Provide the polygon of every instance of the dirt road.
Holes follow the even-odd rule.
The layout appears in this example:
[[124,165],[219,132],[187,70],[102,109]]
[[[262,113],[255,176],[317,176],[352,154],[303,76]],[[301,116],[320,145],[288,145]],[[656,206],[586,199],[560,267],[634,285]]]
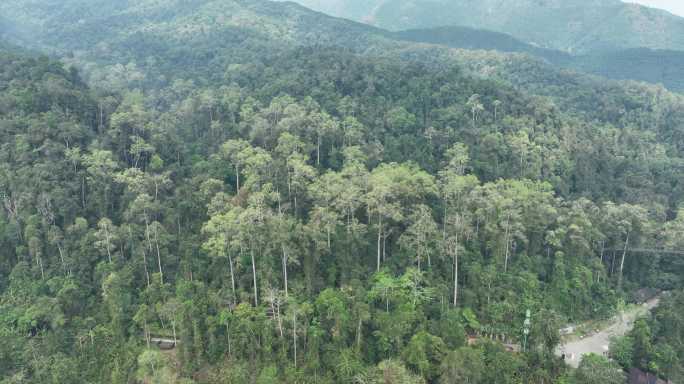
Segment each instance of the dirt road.
[[573,367],[577,368],[581,360],[583,355],[592,353],[600,355],[607,353],[611,338],[617,336],[622,336],[628,333],[633,327],[635,320],[639,317],[645,314],[654,308],[659,304],[660,298],[654,298],[640,306],[627,311],[613,318],[610,325],[602,330],[581,339],[566,341],[557,348],[556,353],[559,356],[565,355],[567,364]]

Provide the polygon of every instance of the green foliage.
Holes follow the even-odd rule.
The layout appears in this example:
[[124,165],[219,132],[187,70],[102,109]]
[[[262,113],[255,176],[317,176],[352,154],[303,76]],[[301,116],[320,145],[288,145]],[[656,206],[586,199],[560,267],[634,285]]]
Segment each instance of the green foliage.
[[481,350],[462,347],[449,353],[442,362],[439,382],[444,384],[449,383],[461,382],[474,384],[485,383],[484,379],[485,363],[483,354]]
[[378,364],[377,368],[376,381],[383,384],[425,384],[424,380],[408,371],[400,362],[392,360],[384,360]]
[[684,293],[680,290],[667,295],[659,307],[654,310],[652,317],[637,320],[634,328],[627,337],[615,340],[611,344],[610,354],[620,365],[626,369],[634,367],[650,372],[675,382],[684,377],[684,362],[682,353],[681,342],[684,336],[681,331],[684,320],[681,313],[681,307],[684,297]]
[[256,383],[259,384],[276,384],[279,382],[278,377],[277,367],[273,366],[268,366],[263,368],[258,377]]
[[439,334],[442,339],[449,349],[455,349],[465,345],[466,333],[463,320],[460,315],[459,311],[451,309],[443,313],[441,318],[439,321]]
[[577,371],[574,372],[574,377],[573,379],[575,383],[590,384],[608,383],[613,384],[620,384],[625,382],[626,378],[624,373],[618,364],[610,361],[604,357],[592,354],[584,356]]
[[412,337],[402,353],[402,357],[409,367],[429,381],[433,381],[438,375],[440,365],[448,349],[442,339],[423,331]]
[[628,367],[632,366],[634,349],[634,341],[628,336],[616,338],[611,340],[610,349],[610,357],[619,364],[624,367]]
[[[361,26],[313,14],[292,4],[278,5],[256,1],[114,1],[0,4],[21,23],[38,24],[36,43],[73,51],[64,60],[84,68],[89,85],[57,61],[14,54],[0,57],[0,381],[69,383],[187,382],[192,378],[212,383],[405,383],[446,382],[519,383],[526,379],[550,382],[563,374],[553,353],[562,323],[608,316],[621,298],[639,285],[679,288],[684,265],[673,255],[630,252],[639,248],[677,249],[682,217],[674,214],[683,197],[676,176],[682,147],[680,97],[655,88],[576,79],[538,66],[537,81],[521,89],[501,82],[474,78],[436,52],[419,62],[406,58],[428,48],[392,44]],[[675,377],[679,344],[663,342],[677,336],[656,323],[640,322],[620,360]],[[528,308],[533,315],[528,352],[512,355],[495,342],[466,347],[468,335],[522,343],[521,326]],[[509,70],[520,75],[511,82],[529,81],[530,72],[503,67],[495,54],[471,61],[473,67],[491,61],[493,78]],[[664,324],[678,324],[676,305],[654,317]],[[375,46],[389,48],[383,57],[358,52]],[[175,346],[171,353],[157,351],[153,338]],[[506,64],[527,66],[526,60]]]

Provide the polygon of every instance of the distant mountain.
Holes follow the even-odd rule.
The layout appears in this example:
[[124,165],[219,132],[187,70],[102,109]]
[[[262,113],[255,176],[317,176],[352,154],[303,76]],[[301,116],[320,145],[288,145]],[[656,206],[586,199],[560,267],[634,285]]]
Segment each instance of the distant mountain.
[[[49,0],[38,2],[30,0],[19,0],[0,3],[0,13],[23,27],[19,37],[58,50],[91,50],[94,45],[106,42],[110,49],[118,45],[136,44],[145,39],[171,39],[175,41],[207,42],[220,37],[235,40],[243,39],[280,41],[284,43],[296,43],[305,41],[314,44],[334,44],[358,43],[377,29],[366,25],[333,18],[310,10],[293,3],[277,4],[269,1],[253,0],[197,0],[193,1],[175,0],[162,1],[152,0],[140,0],[133,2],[126,0],[94,0],[85,2],[81,0]],[[220,39],[212,42],[218,47],[224,42]],[[340,28],[344,28],[345,35],[338,34]]]
[[620,80],[630,79],[665,85],[668,89],[680,92],[684,91],[684,52],[668,50],[655,50],[644,48],[638,48],[610,52],[598,53],[589,55],[574,57],[569,66],[577,70]]
[[508,34],[467,27],[449,26],[423,29],[416,29],[394,32],[388,32],[387,36],[400,40],[443,45],[455,48],[479,50],[494,50],[504,52],[526,53],[543,58],[555,63],[565,63],[572,60],[572,55],[558,50],[541,48],[524,42]]
[[47,1],[18,0],[10,2],[0,2],[0,13],[23,27],[11,36],[16,43],[62,57],[66,56],[83,68],[86,76],[108,77],[115,68],[108,68],[101,65],[127,65],[136,78],[136,71],[144,75],[146,84],[154,87],[166,84],[179,74],[186,78],[190,72],[195,78],[210,79],[223,77],[227,67],[238,65],[255,66],[266,56],[274,57],[286,50],[303,46],[333,46],[350,49],[358,52],[400,45],[385,36],[375,27],[318,13],[294,3],[278,3],[260,0],[170,0],[166,1],[148,0],[94,0],[90,1],[74,0]]
[[626,49],[592,53],[581,55],[573,55],[557,50],[541,48],[524,42],[506,34],[484,30],[455,26],[453,27],[440,27],[429,29],[420,29],[395,32],[388,32],[387,36],[397,39],[408,41],[443,45],[454,48],[474,50],[492,50],[513,53],[523,53],[541,58],[553,64],[563,67],[618,80],[636,80],[665,85],[669,90],[684,91],[684,52],[669,50],[656,50],[645,48]]
[[[279,3],[257,0],[198,0],[194,1],[170,0],[165,2],[142,0],[133,3],[126,0],[95,0],[84,2],[80,0],[46,1],[18,0],[0,3],[0,14],[12,22],[0,23],[1,31],[17,42],[61,56],[74,57],[73,62],[85,67],[87,75],[103,78],[120,69],[99,65],[86,64],[129,65],[130,78],[137,78],[137,71],[144,75],[146,84],[153,86],[167,84],[179,73],[194,73],[196,78],[223,78],[227,66],[244,65],[253,66],[266,55],[276,56],[281,52],[300,46],[336,46],[364,54],[412,56],[416,45],[427,43],[456,48],[521,53],[541,58],[556,65],[618,79],[634,79],[664,84],[672,90],[684,90],[681,73],[684,69],[684,56],[675,51],[627,50],[605,52],[576,56],[557,50],[541,48],[506,34],[464,27],[444,27],[391,32],[360,23],[331,17],[290,2]],[[324,2],[319,3],[357,12],[365,6],[363,2]],[[432,59],[413,55],[412,59],[425,62]]]
[[20,48],[1,39],[0,40],[0,52],[1,54],[10,53],[20,52],[25,54],[27,52],[25,52]]
[[278,1],[293,1],[315,10],[331,15],[348,19],[356,20],[371,23],[373,22],[372,17],[376,10],[384,4],[387,0],[275,0]]
[[661,10],[625,3],[619,0],[400,0],[369,1],[362,3],[358,1],[345,2],[336,0],[298,0],[300,4],[337,16],[347,17],[391,30],[399,30],[448,26],[463,26],[506,33],[530,44],[576,54],[644,47],[655,49],[684,50],[684,19]]
[[15,24],[0,14],[0,40],[4,40],[14,35],[14,32],[16,28]]

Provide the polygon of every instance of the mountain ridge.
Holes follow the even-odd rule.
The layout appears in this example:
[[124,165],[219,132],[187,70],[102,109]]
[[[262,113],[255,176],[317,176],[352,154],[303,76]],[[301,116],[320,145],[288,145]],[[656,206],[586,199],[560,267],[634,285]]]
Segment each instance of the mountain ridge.
[[437,44],[459,49],[476,50],[492,50],[508,53],[524,53],[547,61],[559,67],[601,76],[611,79],[644,81],[654,84],[662,84],[672,91],[684,92],[684,52],[671,50],[657,50],[646,48],[634,48],[592,53],[573,55],[557,50],[541,48],[524,42],[504,33],[455,26],[390,32],[385,34],[391,38],[419,43]]
[[509,1],[493,0],[474,2],[463,0],[450,1],[438,0],[391,0],[370,2],[362,6],[356,2],[346,8],[342,7],[342,2],[329,2],[312,0],[299,0],[300,4],[328,12],[335,16],[348,17],[394,31],[399,30],[451,26],[461,26],[507,33],[525,42],[570,53],[581,54],[596,51],[646,47],[654,49],[684,50],[684,19],[662,10],[614,0],[536,1],[530,0]]
[[[295,2],[278,2],[247,0],[216,1],[212,0],[160,2],[145,0],[130,4],[124,0],[111,2],[99,0],[85,4],[78,1],[64,3],[56,12],[50,2],[43,8],[22,6],[22,2],[0,4],[0,10],[14,20],[24,20],[29,27],[17,25],[18,40],[37,38],[43,50],[49,49],[58,56],[67,56],[67,61],[86,63],[85,68],[97,68],[96,62],[112,65],[135,63],[139,70],[150,71],[147,78],[167,82],[175,66],[183,65],[204,77],[221,75],[221,71],[203,71],[203,66],[218,67],[227,64],[252,63],[257,49],[272,54],[297,46],[338,46],[358,52],[385,55],[395,51],[412,51],[411,44],[433,44],[460,49],[491,50],[526,54],[546,60],[561,67],[598,74],[617,79],[631,79],[663,83],[673,90],[684,90],[677,68],[681,56],[674,51],[651,51],[648,60],[650,71],[644,71],[643,61],[631,60],[635,52],[622,51],[580,56],[528,44],[507,34],[463,27],[451,27],[393,32],[313,11]],[[605,71],[605,67],[619,68],[615,73]],[[663,54],[671,59],[659,60]],[[430,61],[425,58],[413,57],[417,60]]]

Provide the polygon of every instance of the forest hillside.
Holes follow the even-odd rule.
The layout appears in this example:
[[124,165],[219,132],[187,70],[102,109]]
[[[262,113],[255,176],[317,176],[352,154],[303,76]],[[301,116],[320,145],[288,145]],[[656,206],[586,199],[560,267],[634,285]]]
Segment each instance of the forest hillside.
[[[624,383],[624,370],[636,367],[675,382],[684,379],[682,293],[684,286],[682,184],[684,137],[684,97],[660,86],[610,80],[565,70],[523,54],[468,50],[391,38],[387,31],[317,13],[295,4],[254,0],[14,1],[0,3],[0,14],[11,23],[0,50],[0,383],[331,383]],[[566,325],[608,319],[618,314],[642,287],[671,292],[657,310],[611,347],[611,360],[594,355],[572,370],[554,353]]]

